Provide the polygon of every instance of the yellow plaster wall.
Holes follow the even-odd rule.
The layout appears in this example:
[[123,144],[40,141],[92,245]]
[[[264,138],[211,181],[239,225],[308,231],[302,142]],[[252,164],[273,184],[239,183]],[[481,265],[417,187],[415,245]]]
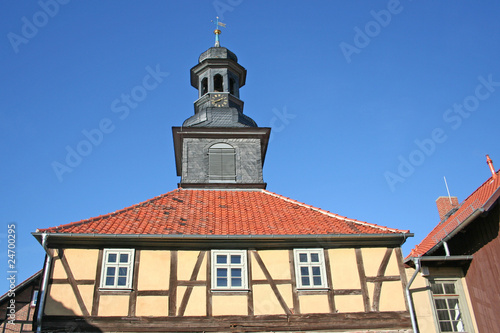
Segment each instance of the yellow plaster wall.
[[364,248],[361,250],[362,254],[364,267],[365,271],[365,275],[368,277],[373,277],[377,276],[377,273],[387,249],[385,248]]
[[136,316],[168,316],[168,296],[138,296],[136,304]]
[[[270,285],[264,284],[266,285],[254,285],[253,289],[254,315],[260,315],[285,314],[285,311],[279,302],[277,298]],[[277,287],[288,308],[292,308],[293,306],[292,289],[291,285],[278,285]]]
[[[178,270],[177,274],[178,280],[182,280],[189,281],[195,265],[200,251],[178,251]],[[206,262],[207,258],[206,257],[210,255],[210,252],[207,252],[204,258],[198,274],[197,276],[197,280],[201,280],[206,281]]]
[[[267,250],[263,251],[257,251],[262,260],[265,266],[273,279],[291,279],[290,265],[289,252],[288,250]],[[266,279],[259,265],[252,254],[249,255],[252,259],[252,278],[256,280],[262,280]]]
[[66,258],[69,266],[73,275],[76,280],[85,279],[95,279],[96,273],[99,250],[97,249],[64,249],[64,255]]
[[[206,316],[206,287],[202,286],[195,286],[192,290],[183,316]],[[182,300],[187,289],[187,287],[183,286],[179,286],[177,289],[177,310],[179,310]]]
[[44,313],[47,315],[60,315],[75,316],[73,315],[81,316],[82,312],[79,306],[75,296],[71,287],[69,284],[56,284],[50,286],[45,305]]
[[52,264],[52,278],[57,279],[66,279],[67,277],[67,275],[62,264],[60,259],[55,259]]
[[307,313],[328,313],[330,312],[328,300],[328,295],[299,295],[300,312],[304,314]]
[[[419,328],[421,332],[436,333],[436,327],[434,323],[434,319],[431,301],[426,280],[419,272],[416,277],[411,286],[410,290],[416,315]],[[406,274],[409,282],[412,276],[415,271],[413,268],[406,268]]]
[[128,315],[130,295],[101,295],[100,298],[99,303],[98,316],[126,316]]
[[387,281],[382,283],[380,299],[379,306],[379,311],[406,311],[405,296],[404,298],[405,293],[401,281]]
[[398,264],[397,259],[397,255],[396,251],[393,250],[389,260],[388,265],[386,269],[385,275],[396,276],[400,276],[400,273]]
[[332,275],[332,283],[334,289],[359,289],[361,288],[356,260],[355,251],[354,249],[329,249],[328,254],[330,259],[330,263]]
[[138,290],[168,290],[170,271],[170,251],[160,250],[141,250],[140,255],[140,260],[138,276]]
[[336,309],[339,313],[358,312],[364,312],[364,306],[363,299],[362,295],[343,295],[339,296],[335,296],[335,305]]
[[219,294],[214,294],[212,297],[212,312],[214,316],[225,315],[248,315],[247,294],[245,293],[242,295],[226,295],[222,292]]

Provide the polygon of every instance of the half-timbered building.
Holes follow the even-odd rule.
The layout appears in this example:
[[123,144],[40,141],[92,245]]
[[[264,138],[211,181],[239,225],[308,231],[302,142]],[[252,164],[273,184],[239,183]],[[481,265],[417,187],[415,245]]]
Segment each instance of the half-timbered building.
[[403,293],[407,282],[400,247],[411,233],[348,218],[267,191],[262,172],[271,128],[258,127],[244,112],[239,90],[245,84],[246,70],[238,62],[235,54],[218,44],[202,54],[197,65],[191,69],[191,83],[199,92],[194,115],[173,130],[177,173],[182,179],[177,189],[130,207],[105,215],[56,227],[39,229],[33,234],[47,251],[37,326],[44,331],[75,330],[93,332],[210,332],[324,331],[353,332],[409,332],[411,327],[408,304]]
[[492,176],[459,205],[457,197],[438,197],[437,204],[441,221],[411,252],[405,261],[409,265],[408,272],[411,296],[414,305],[419,332],[431,333],[436,332],[486,332],[491,333],[500,332],[499,318],[500,310],[500,209],[499,205],[500,189],[500,181],[499,172],[494,170],[492,160],[487,156]]

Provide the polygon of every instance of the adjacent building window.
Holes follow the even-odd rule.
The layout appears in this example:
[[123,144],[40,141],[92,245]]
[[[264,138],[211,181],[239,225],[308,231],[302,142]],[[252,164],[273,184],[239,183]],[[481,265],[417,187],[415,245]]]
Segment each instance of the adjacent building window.
[[460,287],[457,280],[430,280],[430,284],[434,307],[440,332],[469,332],[466,328],[464,314],[465,306],[464,302],[460,296]]
[[297,288],[306,289],[314,289],[327,288],[328,286],[326,280],[324,256],[323,249],[294,249],[294,254]]
[[103,258],[103,264],[101,280],[101,288],[128,289],[132,288],[132,279],[134,256],[134,249],[104,249]]
[[212,250],[212,289],[217,290],[244,290],[248,289],[247,276],[247,254],[246,250]]
[[39,290],[34,290],[33,292],[31,301],[30,306],[32,307],[36,307],[39,293]]
[[224,143],[219,143],[212,145],[209,149],[209,181],[235,182],[236,178],[235,155],[235,149],[228,144]]

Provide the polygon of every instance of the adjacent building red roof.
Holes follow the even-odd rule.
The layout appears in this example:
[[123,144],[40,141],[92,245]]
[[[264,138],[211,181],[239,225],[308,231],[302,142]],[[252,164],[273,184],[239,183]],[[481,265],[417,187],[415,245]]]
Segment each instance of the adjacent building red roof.
[[216,190],[184,189],[180,188],[138,204],[106,215],[45,229],[36,230],[40,232],[55,233],[99,234],[186,235],[318,235],[341,234],[394,234],[409,233],[409,230],[401,230],[384,227],[343,217],[290,199],[265,190]]
[[460,226],[470,216],[479,209],[483,209],[487,211],[500,195],[500,179],[499,172],[498,170],[495,177],[491,177],[471,194],[470,196],[461,203],[457,210],[444,221],[440,223],[412,250],[407,258],[414,257],[420,257],[424,255],[432,249],[444,239],[448,235]]

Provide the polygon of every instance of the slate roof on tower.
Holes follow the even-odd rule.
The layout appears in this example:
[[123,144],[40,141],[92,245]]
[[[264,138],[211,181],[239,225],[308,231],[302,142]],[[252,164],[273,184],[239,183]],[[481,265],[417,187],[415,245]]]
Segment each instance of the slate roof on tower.
[[296,201],[265,190],[217,190],[177,189],[146,201],[112,213],[55,227],[37,230],[37,233],[80,234],[115,234],[122,235],[131,234],[154,235],[293,235],[299,236],[308,235],[355,235],[406,234],[410,235],[408,230],[400,230],[351,219],[308,205]]

